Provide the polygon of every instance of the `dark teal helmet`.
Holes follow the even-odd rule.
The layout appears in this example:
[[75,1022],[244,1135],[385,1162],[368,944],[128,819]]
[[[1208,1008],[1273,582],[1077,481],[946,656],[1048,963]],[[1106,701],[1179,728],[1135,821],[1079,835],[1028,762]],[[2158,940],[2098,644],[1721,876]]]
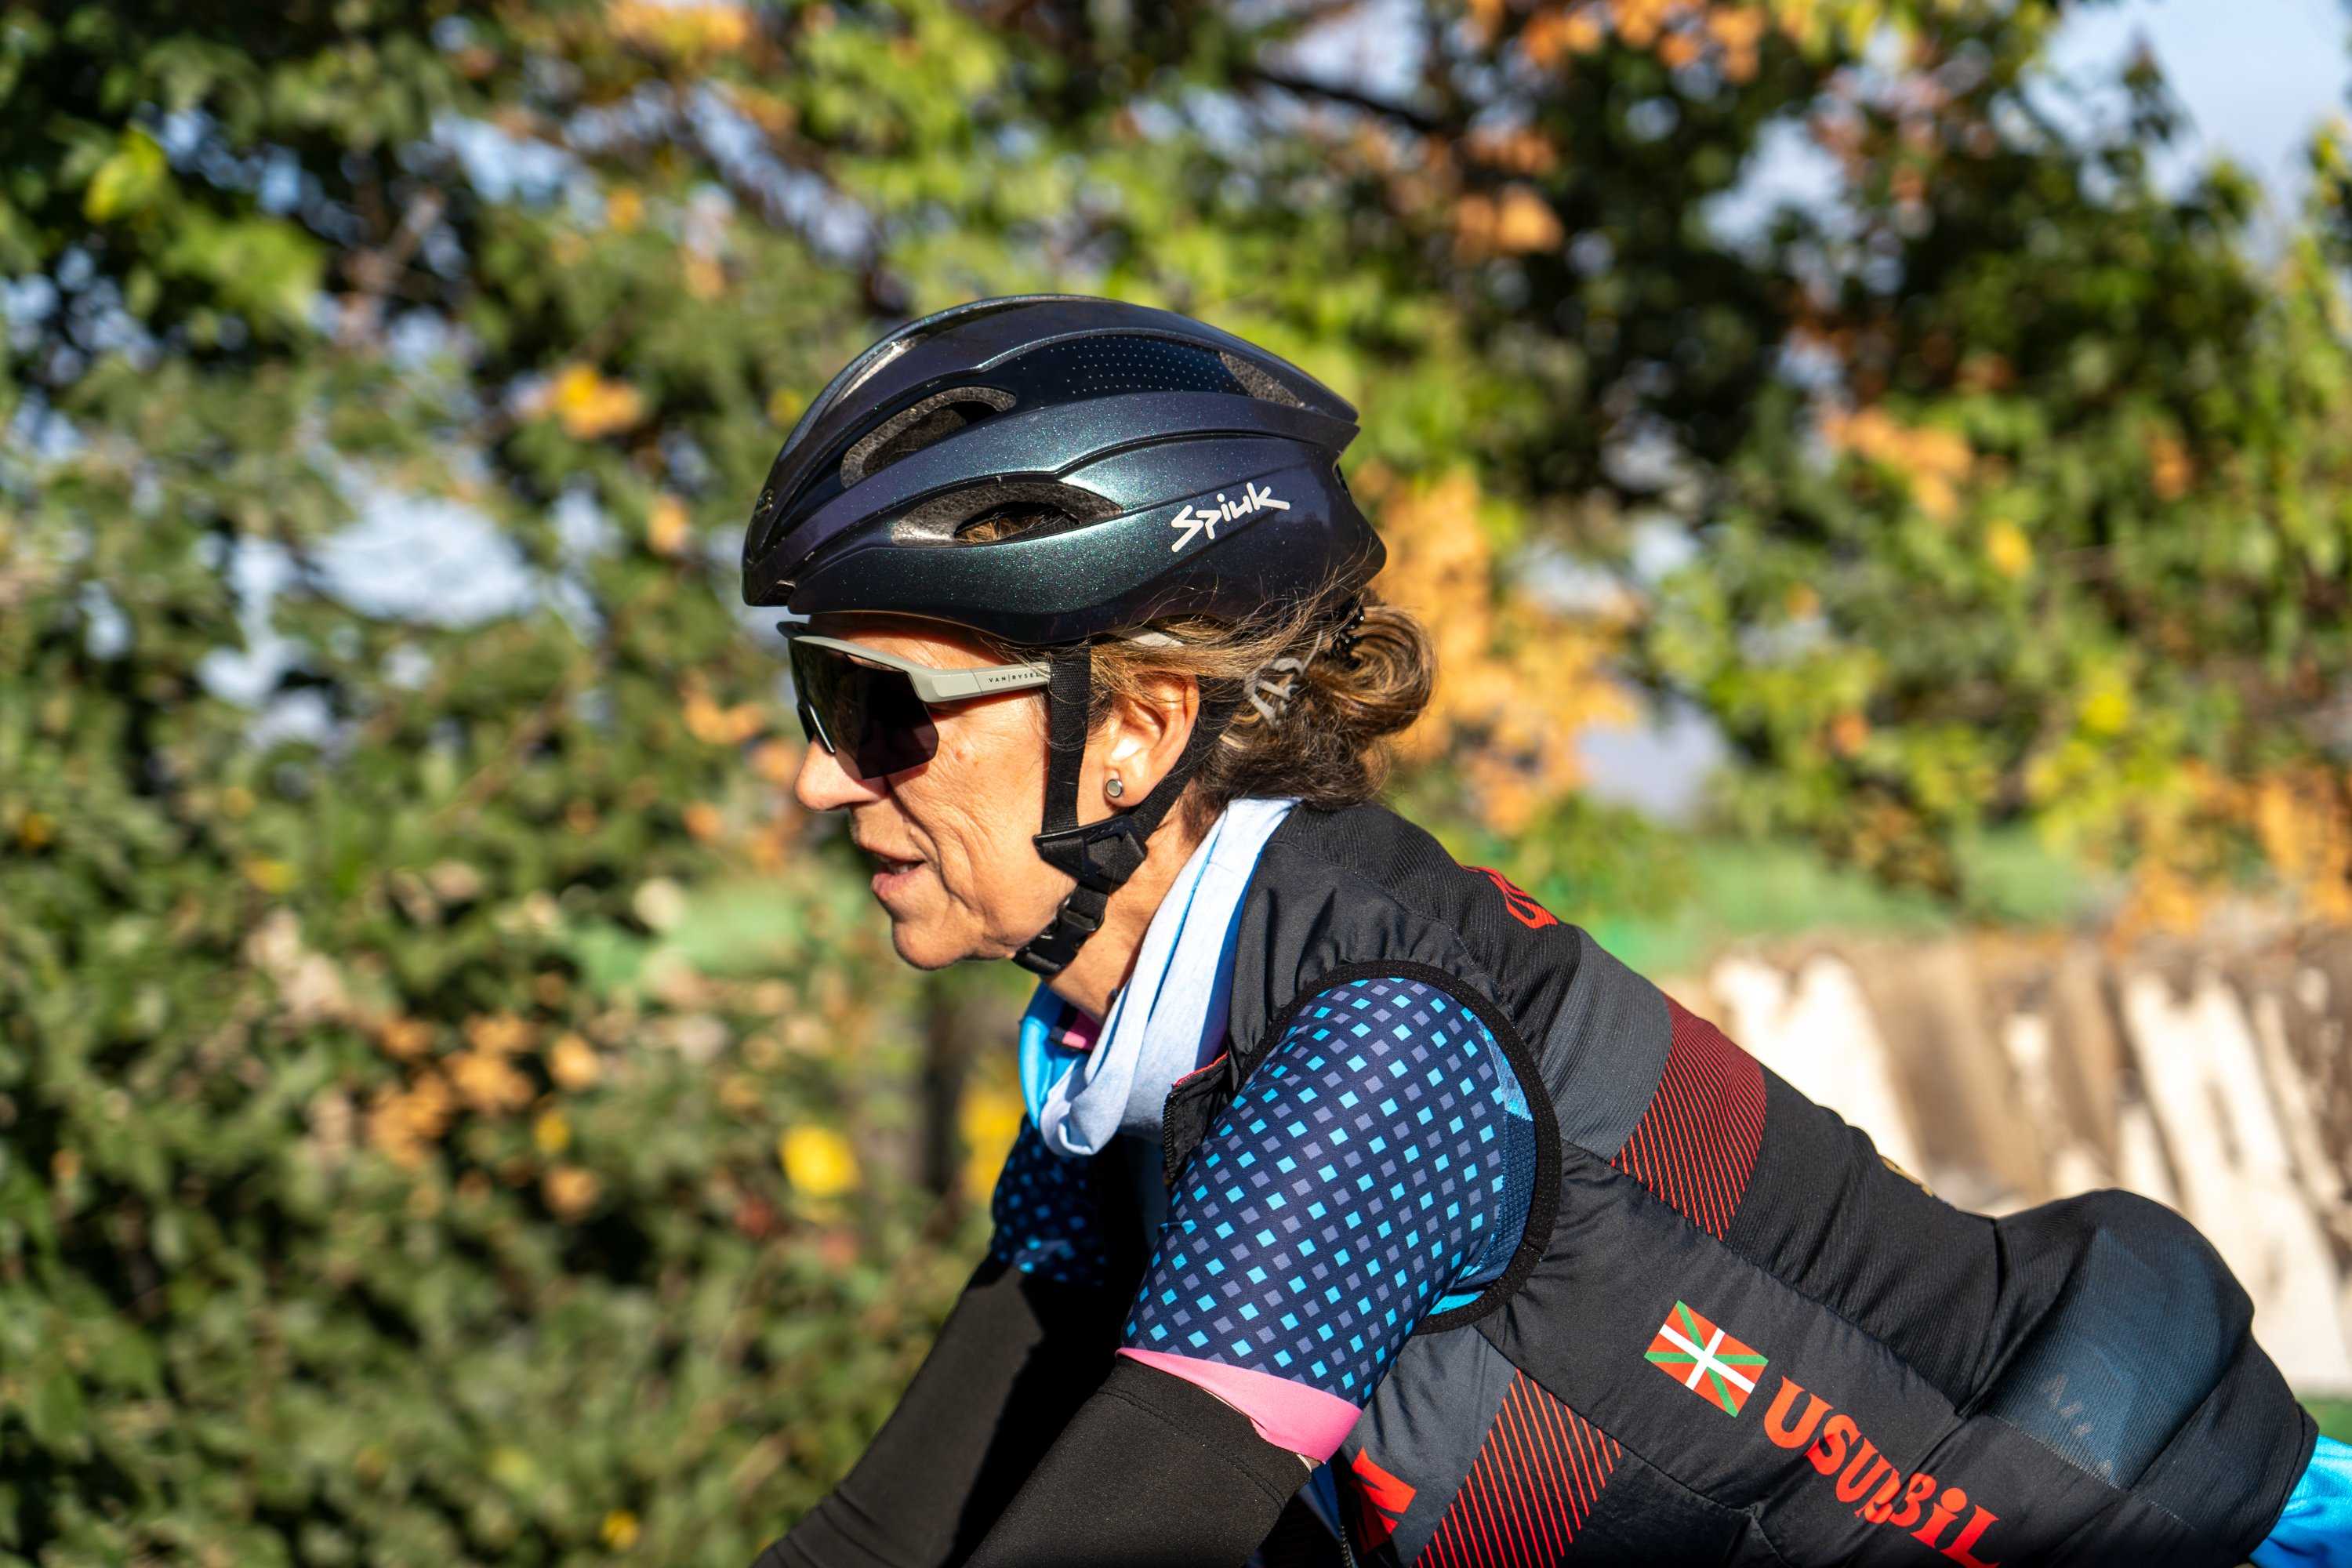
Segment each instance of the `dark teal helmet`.
[[1239,691],[1207,689],[1187,749],[1168,774],[1133,806],[1094,823],[1077,822],[1078,776],[1088,732],[1089,638],[1184,614],[1234,617],[1360,585],[1383,564],[1383,547],[1345,488],[1337,459],[1358,431],[1354,408],[1311,376],[1244,340],[1171,312],[1082,295],[1037,295],[976,300],[901,326],[858,356],[809,405],[778,454],[750,522],[743,555],[745,601],[797,615],[871,610],[929,618],[1030,646],[1071,645],[1055,662],[1046,695],[1050,745],[1041,857],[1078,881],[1051,924],[1015,956],[1039,974],[1056,973],[1100,923],[1108,898],[1143,861],[1149,838],[1235,710]]
[[[874,609],[942,620],[1028,645],[1068,642],[1182,613],[1233,615],[1368,579],[1383,561],[1382,547],[1339,478],[1338,458],[1357,432],[1355,409],[1297,367],[1233,335],[1168,311],[1085,296],[1043,295],[975,300],[903,325],[859,355],[805,410],[777,457],[751,521],[743,557],[745,601],[803,614]],[[973,528],[1011,517],[1019,530]]]

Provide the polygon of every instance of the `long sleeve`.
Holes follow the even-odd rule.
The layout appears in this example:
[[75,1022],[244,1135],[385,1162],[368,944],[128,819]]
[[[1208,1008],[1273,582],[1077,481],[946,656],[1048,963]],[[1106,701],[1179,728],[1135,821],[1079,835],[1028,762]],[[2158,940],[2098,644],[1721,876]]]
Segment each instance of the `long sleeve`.
[[996,1189],[996,1237],[904,1396],[860,1460],[832,1492],[761,1555],[753,1568],[943,1568],[968,1556],[1109,1367],[1133,1272],[1118,1277],[1117,1237],[1106,1237],[1098,1193],[1111,1173],[1094,1163],[1056,1159],[1025,1126]]
[[2352,1447],[2322,1436],[2305,1472],[2293,1492],[2272,1534],[2252,1554],[2258,1568],[2352,1568]]
[[1260,1440],[1247,1417],[1205,1390],[1138,1363],[1123,1360],[1082,1408],[971,1562],[970,1568],[1089,1568],[1110,1563],[1128,1568],[1237,1568],[1264,1541],[1309,1472],[1297,1457]]

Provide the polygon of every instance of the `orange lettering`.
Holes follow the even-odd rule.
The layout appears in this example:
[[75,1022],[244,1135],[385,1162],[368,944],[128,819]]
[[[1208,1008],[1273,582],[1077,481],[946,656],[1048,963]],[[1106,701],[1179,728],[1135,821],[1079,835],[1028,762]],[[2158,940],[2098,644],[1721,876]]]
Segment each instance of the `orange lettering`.
[[2000,1568],[1999,1563],[1979,1562],[1970,1552],[1991,1522],[1997,1522],[1997,1516],[1981,1507],[1977,1507],[1969,1523],[1950,1544],[1941,1549],[1942,1554],[1967,1568]]
[[1849,1416],[1840,1414],[1831,1416],[1822,1430],[1822,1437],[1808,1453],[1808,1458],[1819,1472],[1825,1476],[1836,1474],[1844,1463],[1850,1440],[1860,1436],[1858,1426]]
[[1914,1532],[1914,1538],[1931,1547],[1937,1546],[1937,1536],[1968,1506],[1969,1500],[1964,1490],[1956,1487],[1946,1489],[1932,1510],[1927,1523]]
[[1901,1509],[1896,1510],[1881,1502],[1874,1502],[1864,1512],[1874,1523],[1889,1523],[1906,1530],[1918,1522],[1921,1517],[1923,1502],[1934,1494],[1937,1483],[1932,1475],[1920,1473],[1913,1476],[1903,1494]]
[[1784,1375],[1765,1418],[1765,1433],[1775,1445],[1790,1448],[1801,1448],[1809,1442],[1822,1415],[1830,1407],[1828,1402],[1818,1395],[1809,1395],[1804,1415],[1793,1430],[1786,1425],[1786,1416],[1803,1389]]
[[1876,1449],[1874,1444],[1865,1439],[1838,1480],[1835,1489],[1840,1501],[1857,1502],[1884,1485],[1884,1495],[1891,1499],[1899,1485],[1900,1474]]

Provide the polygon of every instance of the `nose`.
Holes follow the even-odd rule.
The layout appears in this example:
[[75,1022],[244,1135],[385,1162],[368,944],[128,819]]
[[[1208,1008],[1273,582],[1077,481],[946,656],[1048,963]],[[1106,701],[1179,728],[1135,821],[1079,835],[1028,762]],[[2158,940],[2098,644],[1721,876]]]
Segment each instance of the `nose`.
[[794,796],[803,808],[813,813],[841,809],[881,798],[880,780],[867,781],[856,777],[830,750],[814,740],[804,748],[794,784]]

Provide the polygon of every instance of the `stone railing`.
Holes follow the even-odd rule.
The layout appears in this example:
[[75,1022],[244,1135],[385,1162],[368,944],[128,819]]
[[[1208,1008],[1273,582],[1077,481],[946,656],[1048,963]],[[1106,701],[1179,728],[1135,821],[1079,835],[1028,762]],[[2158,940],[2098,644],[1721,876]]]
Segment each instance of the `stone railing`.
[[1664,987],[1809,1095],[1869,1131],[1883,1152],[1953,1202],[1997,1214],[2094,1187],[2119,1185],[2163,1201],[2194,1221],[2221,1252],[2256,1301],[2255,1334],[2300,1391],[2352,1393],[2352,932],[2244,931],[2188,944],[2149,942],[2121,951],[2088,938],[1978,935],[1928,944],[1832,940],[1730,952]]

